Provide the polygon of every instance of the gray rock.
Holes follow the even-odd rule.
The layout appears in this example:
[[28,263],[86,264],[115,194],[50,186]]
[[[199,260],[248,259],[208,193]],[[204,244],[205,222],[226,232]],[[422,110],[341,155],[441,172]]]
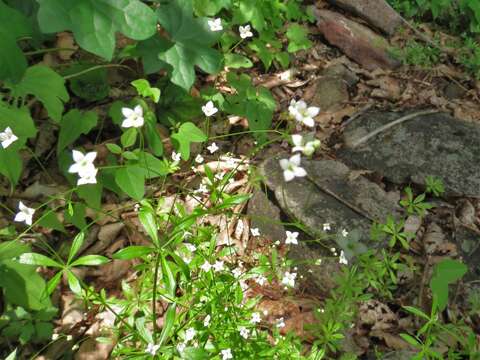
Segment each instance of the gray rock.
[[454,82],[449,82],[451,83],[447,84],[443,90],[446,98],[450,100],[453,100],[461,98],[465,95],[466,91],[466,89],[462,87],[458,84]]
[[247,209],[247,214],[250,219],[252,228],[258,228],[261,234],[275,242],[276,241],[285,241],[285,230],[281,222],[280,209],[269,200],[265,193],[260,190],[256,190],[253,194],[252,198],[249,201]]
[[328,0],[329,2],[350,12],[366,20],[368,23],[381,30],[388,35],[392,35],[402,24],[402,19],[396,11],[384,0]]
[[430,175],[440,178],[444,182],[446,195],[470,197],[480,197],[480,126],[456,119],[447,114],[439,113],[417,116],[377,134],[361,144],[355,146],[358,140],[382,126],[403,117],[406,113],[383,112],[374,112],[365,114],[349,124],[344,132],[345,147],[338,152],[338,157],[349,165],[359,168],[375,171],[394,183],[401,184],[412,181],[423,186],[426,177]]
[[337,108],[345,102],[349,100],[349,96],[347,84],[340,76],[323,76],[317,80],[315,94],[311,101],[311,104],[318,107],[323,111],[330,110]]
[[325,76],[335,76],[339,77],[345,81],[347,83],[348,87],[351,87],[355,85],[359,82],[359,78],[354,72],[350,70],[344,65],[340,63],[339,63],[327,67],[327,68],[323,70],[322,75]]

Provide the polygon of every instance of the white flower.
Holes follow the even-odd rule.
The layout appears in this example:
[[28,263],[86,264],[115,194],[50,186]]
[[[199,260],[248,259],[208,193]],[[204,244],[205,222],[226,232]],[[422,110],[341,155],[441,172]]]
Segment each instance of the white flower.
[[0,141],[3,148],[5,149],[18,139],[18,138],[13,132],[10,127],[6,127],[4,131],[0,133]]
[[206,185],[202,183],[200,184],[198,189],[194,190],[194,193],[199,193],[203,194],[208,193],[208,189]]
[[225,350],[221,350],[222,360],[226,360],[233,359],[233,355],[232,354],[231,349],[223,349]]
[[297,239],[299,234],[298,232],[294,232],[286,231],[286,237],[285,244],[298,244],[298,240]]
[[154,345],[156,344],[149,343],[146,348],[145,352],[151,354],[149,355],[155,356],[157,352],[160,347],[160,345]]
[[191,252],[197,251],[195,250],[197,249],[195,245],[188,243],[184,243],[185,247]]
[[19,222],[24,222],[28,225],[32,225],[32,221],[34,213],[35,213],[35,209],[27,207],[26,204],[25,206],[21,200],[19,203],[19,211],[15,216],[14,221]]
[[71,335],[67,335],[66,337],[66,341],[72,341],[73,340],[73,336]]
[[224,178],[226,174],[221,172],[220,172],[216,174],[215,174],[214,178],[219,181],[220,181]]
[[296,154],[289,159],[280,159],[280,165],[283,171],[284,178],[286,182],[293,180],[296,177],[305,177],[307,174],[305,170],[300,166],[301,158],[300,154]]
[[278,319],[277,322],[276,327],[279,328],[284,328],[285,326],[284,318],[282,317]]
[[254,236],[260,236],[260,232],[258,228],[251,228],[251,235]]
[[193,340],[196,334],[196,330],[194,328],[190,328],[186,330],[185,335],[185,342],[189,342],[189,341]]
[[295,281],[297,274],[295,273],[285,272],[284,276],[281,283],[287,286],[294,287],[295,285]]
[[244,26],[239,26],[239,29],[240,37],[243,39],[250,37],[253,37],[253,33],[251,31],[251,27],[250,25],[246,25]]
[[121,109],[122,113],[125,118],[123,121],[121,126],[125,128],[129,128],[131,127],[138,128],[144,125],[143,109],[140,105],[136,105],[134,109],[127,108],[125,107]]
[[215,142],[214,142],[209,146],[207,147],[208,151],[212,154],[216,152],[219,149]]
[[349,232],[345,229],[343,229],[342,232],[342,236],[344,237],[348,236]]
[[173,151],[171,156],[173,161],[176,162],[180,162],[181,160],[181,154],[179,153],[175,153],[177,152]]
[[204,159],[202,155],[200,154],[198,154],[195,159],[195,162],[200,164],[203,163]]
[[239,278],[242,274],[243,272],[241,268],[239,267],[238,267],[233,270],[232,269],[232,273],[235,278]]
[[138,212],[140,208],[140,204],[136,203],[134,206],[134,212]]
[[220,18],[217,18],[213,20],[208,20],[208,24],[210,28],[211,31],[214,32],[218,31],[222,31],[223,29],[222,23]]
[[317,107],[308,107],[304,100],[297,101],[292,98],[289,108],[288,108],[290,115],[294,117],[296,121],[300,122],[309,127],[313,127],[315,124],[314,117],[317,116],[321,109]]
[[59,339],[59,334],[57,333],[53,333],[51,339],[53,341],[55,341]]
[[252,316],[250,322],[250,323],[255,324],[261,322],[261,317],[259,313],[258,312],[254,312],[253,314],[252,312]]
[[250,334],[250,330],[242,326],[242,327],[239,328],[239,329],[240,337],[241,335],[244,339],[248,339],[248,338]]
[[308,156],[312,155],[315,151],[320,145],[320,141],[318,139],[304,143],[304,141],[303,136],[299,134],[294,134],[296,135],[292,135],[292,141],[295,146],[292,148],[292,152],[296,152],[299,151],[303,153],[304,155]]
[[97,156],[97,152],[89,152],[84,155],[82,152],[75,150],[72,151],[72,156],[75,163],[70,166],[68,170],[69,173],[78,173],[80,177],[83,177],[91,174],[95,168],[93,162]]
[[331,226],[330,223],[324,223],[323,226],[323,231],[329,231],[331,230]]
[[208,101],[203,107],[202,105],[202,110],[205,115],[205,116],[209,117],[213,115],[218,112],[218,107],[217,109],[212,101]]
[[217,272],[222,271],[224,268],[224,262],[222,261],[216,261],[213,265],[214,271]]
[[205,327],[208,327],[210,323],[211,317],[212,316],[208,315],[204,318],[204,322],[203,323]]
[[339,263],[342,264],[348,265],[348,261],[343,250],[342,249],[339,257]]
[[185,350],[186,346],[186,344],[184,343],[179,343],[176,348],[178,349],[176,350],[180,353],[181,353]]
[[212,267],[212,265],[207,261],[205,261],[201,267],[202,270],[206,272],[210,271]]
[[93,167],[91,168],[90,168],[88,172],[82,174],[80,178],[79,178],[77,182],[77,186],[88,184],[95,184],[97,183],[96,176],[98,171],[99,170]]
[[322,259],[320,258],[315,261],[315,265],[318,265],[316,266],[321,265],[322,261]]
[[267,282],[267,278],[266,277],[262,275],[259,275],[254,278],[254,280],[261,286],[262,286]]

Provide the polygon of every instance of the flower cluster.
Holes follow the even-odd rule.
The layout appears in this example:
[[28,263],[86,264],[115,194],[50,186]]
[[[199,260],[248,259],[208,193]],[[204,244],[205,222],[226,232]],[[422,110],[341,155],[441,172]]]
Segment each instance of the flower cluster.
[[317,116],[320,111],[320,108],[314,106],[308,107],[304,100],[295,101],[297,100],[291,99],[290,105],[288,109],[290,114],[295,120],[304,125],[310,127],[314,127],[315,125],[314,117]]

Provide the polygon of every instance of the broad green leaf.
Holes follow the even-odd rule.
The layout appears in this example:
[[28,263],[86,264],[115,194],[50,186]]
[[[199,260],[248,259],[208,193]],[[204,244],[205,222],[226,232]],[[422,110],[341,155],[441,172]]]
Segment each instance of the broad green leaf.
[[82,230],[82,232],[78,233],[75,237],[70,248],[67,263],[70,263],[82,246],[84,242],[85,238],[85,234]]
[[51,267],[61,268],[64,266],[63,265],[44,255],[36,253],[25,253],[21,255],[20,254],[19,261],[20,263],[30,265],[44,266]]
[[252,23],[253,27],[258,30],[262,31],[266,25],[265,18],[262,11],[262,6],[255,0],[243,0],[239,3],[239,7],[233,12],[234,16],[232,22],[235,24],[241,24]]
[[[81,98],[91,102],[101,100],[109,96],[110,88],[107,69],[105,68],[99,68],[94,70],[90,70],[80,75],[69,77],[69,87],[74,94]],[[72,66],[61,74],[64,76],[77,74],[83,71],[93,68],[97,64],[77,64]]]
[[72,266],[92,266],[101,265],[105,264],[109,262],[109,259],[103,256],[99,255],[86,255],[79,258],[69,265]]
[[100,181],[95,184],[87,184],[79,186],[76,191],[77,195],[82,199],[85,200],[86,204],[90,207],[97,210],[101,208],[101,202],[103,187]]
[[136,141],[137,137],[137,129],[132,127],[125,131],[121,136],[121,143],[124,148],[130,147],[134,145]]
[[140,201],[143,197],[145,190],[144,186],[145,178],[145,173],[144,169],[139,166],[127,166],[120,168],[115,171],[115,180],[118,186],[128,195],[134,199]]
[[225,66],[231,68],[235,69],[238,68],[250,68],[254,65],[253,64],[250,59],[245,56],[242,55],[229,53],[225,55]]
[[155,156],[159,156],[163,155],[163,142],[161,137],[157,128],[156,119],[152,113],[147,113],[145,117],[144,132],[145,137],[147,141],[149,147]]
[[434,296],[438,302],[438,307],[440,311],[443,311],[446,307],[448,303],[448,293],[449,291],[448,286],[462,278],[466,273],[468,269],[466,265],[459,261],[450,259],[446,259],[436,264],[433,271],[433,275],[430,281],[430,287]]
[[11,260],[5,260],[0,265],[0,285],[3,289],[4,295],[9,302],[13,304],[19,305],[29,310],[40,310],[52,306],[50,300],[46,295],[46,291],[45,282],[41,276],[36,272],[36,266],[22,264]]
[[14,240],[15,241],[8,241],[0,243],[0,261],[7,260],[9,260],[22,254],[29,251],[30,247],[29,246]]
[[0,80],[8,80],[14,82],[18,82],[21,78],[27,68],[27,61],[21,50],[16,42],[19,38],[33,35],[32,34],[32,28],[27,18],[18,11],[4,4],[4,2],[0,0],[0,47],[2,50],[0,53]]
[[312,46],[312,42],[308,38],[308,30],[304,27],[298,24],[291,24],[288,28],[286,33],[287,39],[288,37],[289,42],[287,50],[291,53],[296,52],[300,50],[304,50],[308,49]]
[[83,113],[76,109],[73,109],[66,114],[60,121],[60,128],[59,137],[57,145],[57,154],[61,152],[66,147],[71,144],[83,134],[88,134],[97,124],[98,119],[98,115],[94,112],[90,111]]
[[151,98],[156,104],[159,101],[161,92],[159,88],[151,87],[149,82],[147,80],[143,79],[139,79],[132,82],[131,83],[136,89],[139,95],[140,95],[146,98]]
[[144,171],[146,179],[151,179],[159,177],[165,176],[169,173],[169,169],[167,165],[164,160],[159,159],[149,153],[141,152],[139,155],[139,160],[134,164],[141,167]]
[[203,142],[207,140],[207,136],[194,124],[190,122],[186,122],[181,125],[177,133],[171,135],[172,140],[173,140],[177,143],[179,152],[184,160],[188,160],[190,156],[190,144],[193,142]]
[[65,229],[63,225],[58,218],[55,212],[50,210],[47,210],[41,217],[38,221],[37,224],[38,225],[49,229],[56,230],[61,232],[65,232]]
[[213,16],[217,14],[220,10],[225,9],[229,9],[232,4],[232,0],[193,0],[193,5],[195,12],[198,16]]
[[65,82],[63,78],[49,67],[42,65],[35,65],[28,68],[20,82],[17,84],[7,84],[7,88],[11,89],[12,93],[12,96],[25,98],[29,95],[35,96],[38,100],[42,102],[51,118],[58,122],[61,120],[61,116],[64,108],[63,103],[69,101],[69,96],[65,86]]
[[120,250],[111,256],[113,257],[111,258],[123,260],[128,260],[136,258],[139,258],[149,254],[152,253],[153,249],[149,247],[143,246],[137,246],[133,245]]
[[114,154],[121,154],[122,152],[122,151],[121,147],[116,144],[111,143],[107,143],[106,146],[109,151]]
[[134,40],[143,40],[152,36],[156,31],[156,16],[149,6],[137,0],[39,0],[40,6],[38,17],[42,31],[48,33],[54,33],[66,30],[72,30],[77,43],[84,49],[108,60],[112,59],[115,48],[115,35],[117,31]]
[[74,213],[70,215],[68,211],[65,211],[64,215],[66,223],[70,223],[77,227],[79,230],[83,230],[87,227],[87,223],[85,219],[85,216],[86,206],[82,203],[75,202],[72,207],[73,212]]
[[13,108],[7,107],[5,103],[0,102],[0,131],[4,131],[5,127],[10,127],[15,135],[20,139],[13,143],[6,149],[15,149],[17,150],[23,146],[26,142],[27,138],[35,137],[37,132],[34,122],[27,107],[17,108],[11,107]]
[[219,39],[220,33],[210,31],[206,19],[198,19],[193,17],[193,13],[192,0],[176,0],[178,1],[168,3],[157,10],[158,19],[163,28],[168,32],[173,43],[169,48],[165,50],[165,43],[154,44],[159,46],[157,53],[160,60],[170,65],[168,69],[173,83],[178,85],[189,91],[195,80],[195,71],[194,67],[197,66],[204,71],[211,74],[218,72],[221,68],[221,62],[222,58],[220,53],[210,47]]
[[18,183],[22,172],[23,166],[23,162],[18,150],[7,148],[9,149],[0,149],[0,174],[4,175],[10,182],[13,187]]

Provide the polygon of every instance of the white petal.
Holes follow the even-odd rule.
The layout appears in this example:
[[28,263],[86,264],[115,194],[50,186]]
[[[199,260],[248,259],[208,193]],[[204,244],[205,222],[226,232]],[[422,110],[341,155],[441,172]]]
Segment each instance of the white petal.
[[144,124],[144,118],[142,117],[138,117],[137,119],[133,121],[133,126],[137,128],[140,127],[142,127]]
[[313,127],[315,126],[315,122],[313,118],[309,117],[307,117],[303,119],[303,123],[307,126],[309,127]]
[[295,167],[293,171],[295,176],[298,177],[304,177],[308,174],[307,173],[302,167]]
[[76,163],[81,162],[84,158],[84,154],[81,152],[76,150],[72,150],[72,155],[73,159]]
[[303,110],[307,109],[307,105],[304,100],[299,100],[296,104],[296,108],[299,110]]
[[293,135],[292,136],[292,140],[293,144],[297,146],[301,146],[303,143],[303,136],[299,134],[295,134]]
[[307,109],[307,115],[308,113],[309,117],[313,117],[317,116],[320,111],[320,109],[321,108],[317,107],[312,106]]
[[127,118],[133,117],[131,116],[134,115],[135,111],[129,108],[128,108],[125,107],[121,109],[123,115]]
[[129,128],[134,126],[134,121],[132,119],[128,118],[123,121],[121,126],[125,128]]
[[18,212],[15,216],[14,221],[19,222],[24,222],[26,219],[26,214],[20,211],[21,212]]
[[287,159],[282,159],[278,162],[280,163],[280,167],[284,170],[288,169],[289,165],[289,160]]
[[143,109],[141,105],[137,105],[136,107],[135,105],[134,112],[135,114],[140,117],[143,117]]
[[299,166],[301,162],[301,156],[300,154],[296,154],[292,156],[289,161],[296,166]]
[[21,212],[23,212],[27,209],[29,208],[21,201],[19,201],[19,203],[18,207]]
[[13,135],[8,138],[2,141],[1,144],[4,149],[8,148],[12,143],[18,139],[15,135]]
[[90,152],[86,154],[84,158],[86,158],[84,159],[90,163],[94,163],[93,162],[95,159],[97,155],[97,152]]
[[285,181],[288,182],[294,179],[295,175],[293,171],[289,170],[285,170],[283,174],[284,176]]

